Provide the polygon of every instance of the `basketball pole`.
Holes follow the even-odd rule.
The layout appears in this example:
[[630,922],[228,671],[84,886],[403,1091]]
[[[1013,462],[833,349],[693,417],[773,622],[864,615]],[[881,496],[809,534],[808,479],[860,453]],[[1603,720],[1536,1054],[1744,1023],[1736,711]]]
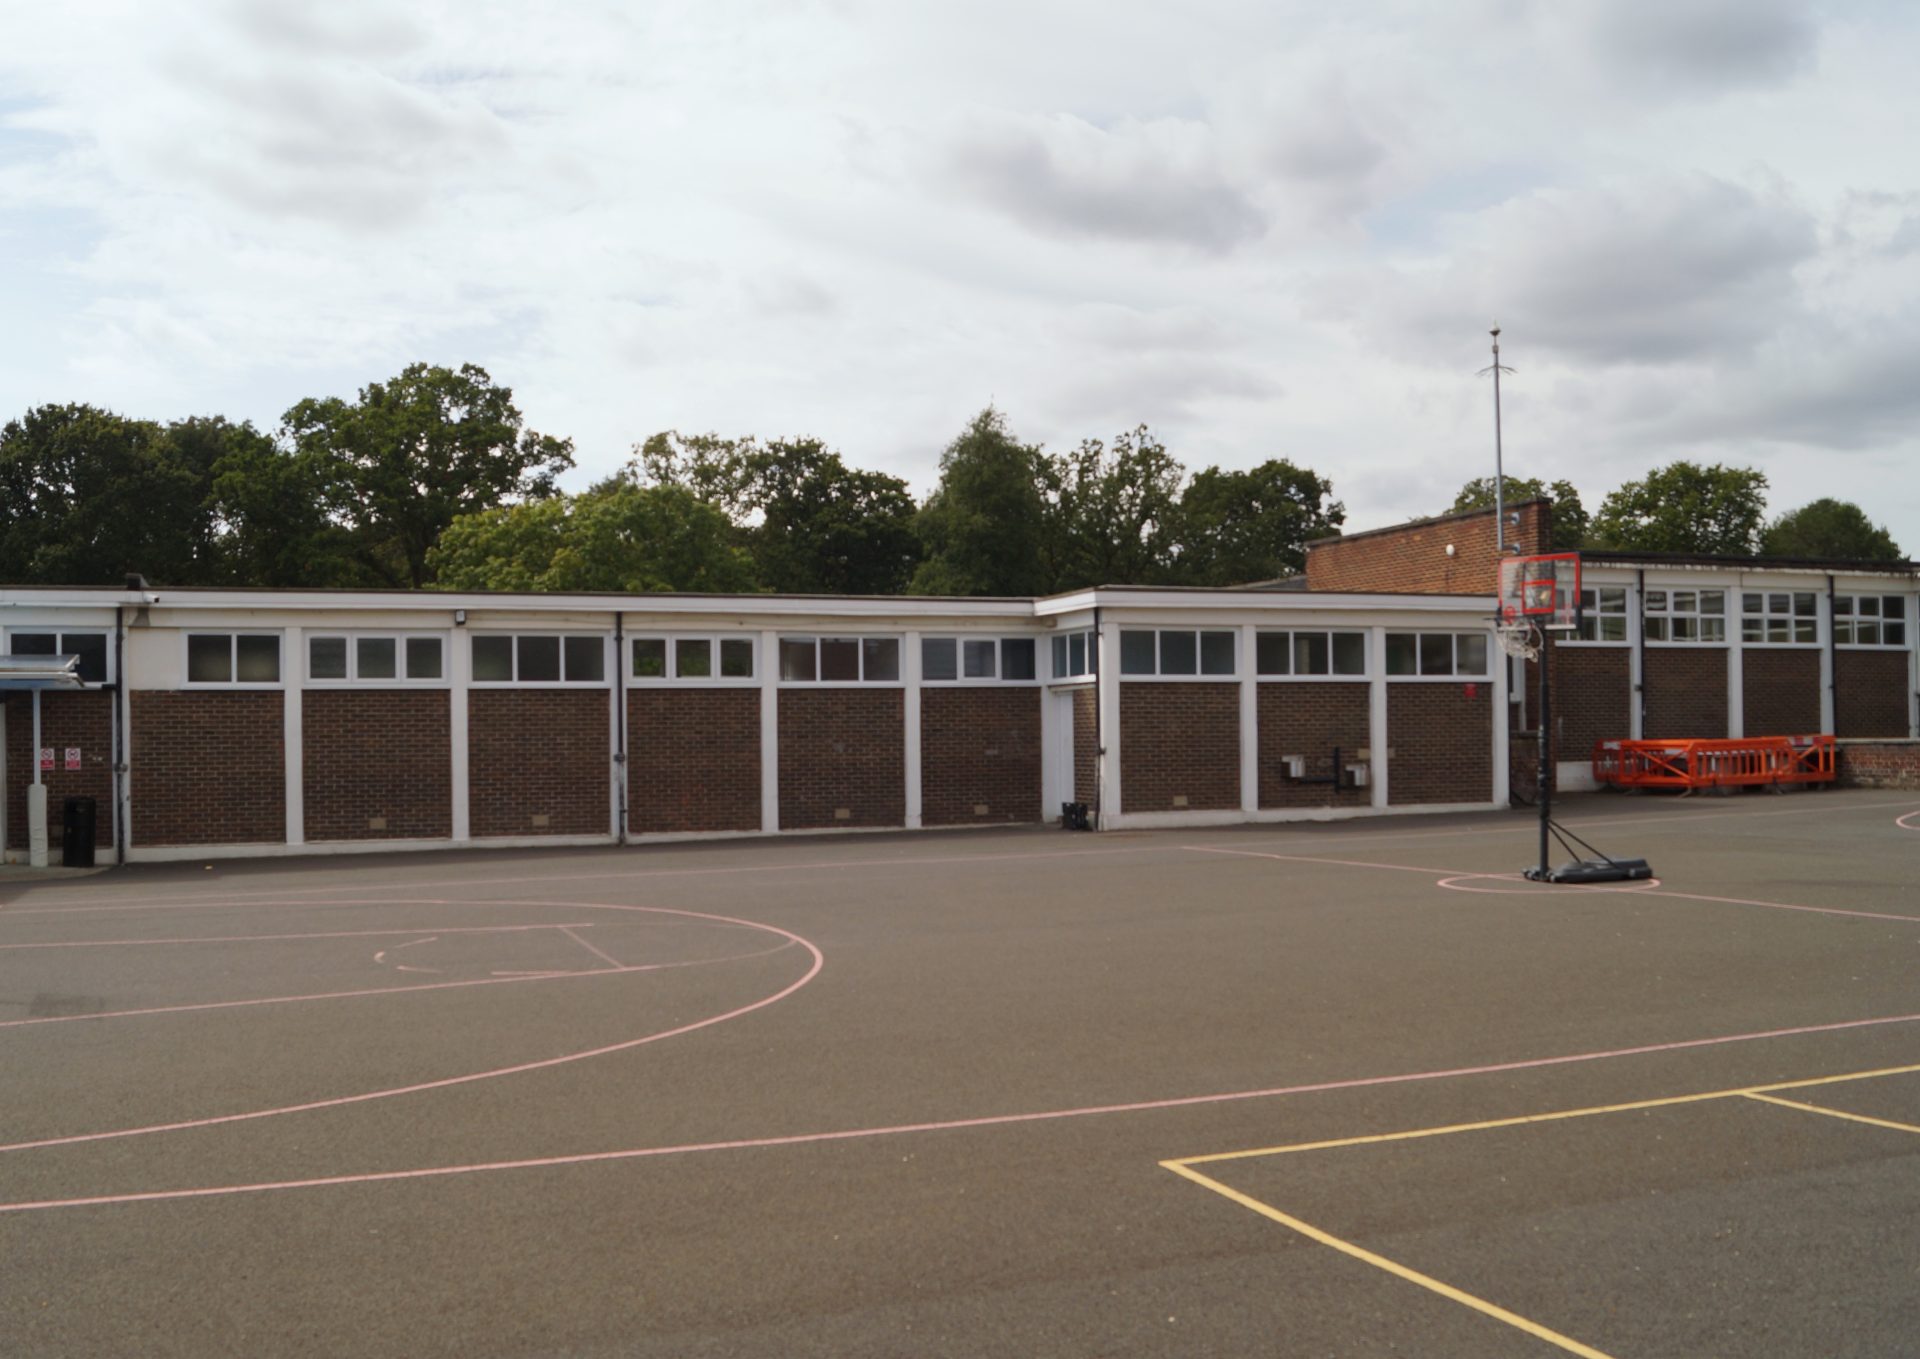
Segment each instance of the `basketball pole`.
[[1551,770],[1550,641],[1546,628],[1535,621],[1539,639],[1538,650],[1539,678],[1538,685],[1540,722],[1538,750],[1537,799],[1539,810],[1539,876],[1543,881],[1549,871],[1552,787]]

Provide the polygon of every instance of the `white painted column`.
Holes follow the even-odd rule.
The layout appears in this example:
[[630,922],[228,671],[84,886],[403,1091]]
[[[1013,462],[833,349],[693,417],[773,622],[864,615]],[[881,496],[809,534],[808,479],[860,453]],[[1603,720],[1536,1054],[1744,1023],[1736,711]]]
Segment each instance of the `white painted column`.
[[285,835],[287,845],[304,845],[304,712],[303,695],[305,656],[302,628],[295,626],[284,629],[282,654]]
[[36,689],[31,692],[32,718],[31,724],[32,744],[30,752],[32,779],[27,791],[29,866],[44,869],[49,863],[48,792],[41,773],[42,723],[41,692]]
[[1389,804],[1389,772],[1388,757],[1391,734],[1389,729],[1386,669],[1386,630],[1380,626],[1368,629],[1369,642],[1370,738],[1369,776],[1371,787],[1370,805],[1376,809],[1386,809]]
[[1645,648],[1642,635],[1643,627],[1642,604],[1638,590],[1630,584],[1627,588],[1630,603],[1627,621],[1629,656],[1629,740],[1644,740],[1645,677],[1644,670]]
[[[1728,729],[1726,734],[1729,739],[1739,739],[1745,736],[1744,699],[1744,648],[1739,635],[1729,635],[1727,651],[1727,695]],[[1739,618],[1730,618],[1729,623],[1738,627]]]
[[909,631],[904,636],[901,669],[904,685],[905,824],[907,829],[920,829],[923,823],[922,786],[922,742],[921,703],[922,657],[919,632]]
[[1096,690],[1099,713],[1099,737],[1101,745],[1096,764],[1099,793],[1099,827],[1105,829],[1124,813],[1120,760],[1121,756],[1120,710],[1121,704],[1120,628],[1110,620],[1105,620],[1095,640],[1098,650],[1098,682]]
[[1817,631],[1820,659],[1820,732],[1835,733],[1837,720],[1835,650],[1831,643],[1833,624],[1830,597],[1823,591],[1816,596],[1819,625]]
[[1909,662],[1908,706],[1909,710],[1909,734],[1911,738],[1920,738],[1920,596],[1907,598],[1904,605]]
[[760,635],[760,738],[761,760],[761,828],[764,833],[779,830],[778,760],[779,756],[778,721],[778,691],[779,667],[778,632],[764,630]]
[[1495,662],[1490,667],[1493,680],[1492,704],[1493,720],[1493,799],[1497,806],[1506,807],[1510,799],[1510,738],[1511,716],[1508,704],[1512,670],[1509,659],[1501,649],[1497,635],[1490,630],[1486,637],[1489,657]]
[[1250,819],[1259,809],[1259,741],[1258,684],[1256,664],[1257,643],[1256,626],[1250,624],[1241,626],[1237,664],[1240,692],[1239,750],[1240,756],[1240,804],[1243,814]]
[[610,807],[609,836],[619,842],[627,797],[627,775],[624,752],[621,748],[620,727],[623,717],[621,710],[626,701],[622,650],[625,645],[624,637],[610,637],[604,643],[612,653],[613,668],[608,674],[609,705],[608,760],[610,776]]
[[470,755],[469,728],[469,694],[472,672],[471,636],[464,625],[452,629],[447,660],[449,683],[449,716],[452,810],[451,821],[452,839],[457,841],[471,840],[469,771]]
[[1066,770],[1060,769],[1062,740],[1059,696],[1046,680],[1051,678],[1048,638],[1041,637],[1036,673],[1044,677],[1039,687],[1042,776],[1042,821],[1050,824],[1059,818],[1059,803],[1073,800],[1071,741],[1067,742]]

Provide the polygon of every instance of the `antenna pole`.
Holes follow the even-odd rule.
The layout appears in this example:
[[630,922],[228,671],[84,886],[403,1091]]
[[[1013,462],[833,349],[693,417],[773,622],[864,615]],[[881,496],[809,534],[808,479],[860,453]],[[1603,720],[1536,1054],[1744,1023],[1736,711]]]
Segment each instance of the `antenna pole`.
[[1491,368],[1493,379],[1496,449],[1495,505],[1496,511],[1496,558],[1504,557],[1504,484],[1501,411],[1499,343],[1500,328],[1491,329],[1493,362]]

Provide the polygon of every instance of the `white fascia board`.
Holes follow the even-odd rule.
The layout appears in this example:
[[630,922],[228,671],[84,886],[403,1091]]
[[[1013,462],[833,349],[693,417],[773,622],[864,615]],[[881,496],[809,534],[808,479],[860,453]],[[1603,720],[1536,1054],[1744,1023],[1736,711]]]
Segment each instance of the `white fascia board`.
[[1036,611],[1043,615],[1096,607],[1122,615],[1156,612],[1188,617],[1195,613],[1242,615],[1253,621],[1279,614],[1364,613],[1373,618],[1384,611],[1417,614],[1443,613],[1492,615],[1495,593],[1467,595],[1430,595],[1339,592],[1277,591],[1265,592],[1234,590],[1202,591],[1097,590],[1036,602]]
[[52,606],[39,603],[25,604],[14,601],[6,601],[0,605],[0,628],[12,630],[65,627],[73,630],[111,628],[115,619],[112,604],[102,608],[95,599],[84,606]]

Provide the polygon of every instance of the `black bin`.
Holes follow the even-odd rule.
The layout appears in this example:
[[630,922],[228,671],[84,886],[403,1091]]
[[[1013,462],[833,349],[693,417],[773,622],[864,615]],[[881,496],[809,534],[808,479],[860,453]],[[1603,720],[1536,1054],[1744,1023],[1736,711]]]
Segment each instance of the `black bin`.
[[95,862],[95,831],[97,819],[97,799],[90,797],[69,797],[64,800],[62,823],[62,865],[71,868],[91,868]]

